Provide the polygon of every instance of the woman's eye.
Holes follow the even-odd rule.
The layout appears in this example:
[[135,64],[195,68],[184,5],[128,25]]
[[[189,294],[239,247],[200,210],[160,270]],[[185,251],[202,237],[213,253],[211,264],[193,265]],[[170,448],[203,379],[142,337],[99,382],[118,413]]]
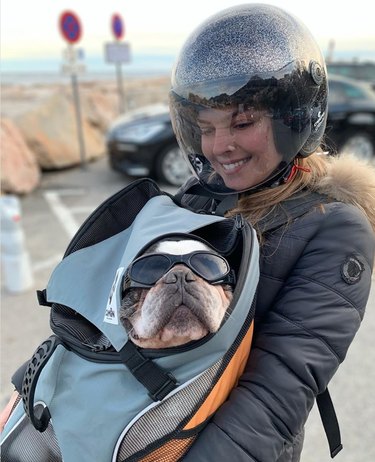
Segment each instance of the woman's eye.
[[206,136],[210,135],[214,133],[214,129],[211,127],[199,127],[201,135],[205,135]]
[[251,121],[247,121],[245,122],[241,122],[234,124],[233,128],[235,129],[242,130],[247,128],[251,126],[255,122]]

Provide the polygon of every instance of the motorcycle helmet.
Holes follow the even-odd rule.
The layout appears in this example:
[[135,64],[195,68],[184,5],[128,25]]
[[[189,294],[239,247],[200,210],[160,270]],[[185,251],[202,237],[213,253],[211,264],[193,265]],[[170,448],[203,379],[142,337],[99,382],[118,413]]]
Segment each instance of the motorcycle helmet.
[[[297,156],[306,157],[315,151],[320,144],[326,127],[328,89],[326,68],[322,54],[310,32],[297,18],[275,6],[263,4],[246,4],[226,9],[207,19],[188,37],[180,52],[173,69],[170,96],[170,111],[173,128],[182,153],[202,185],[212,193],[225,194],[259,189],[278,183],[287,173]],[[258,183],[240,189],[228,187],[221,176],[213,168],[202,148],[202,141],[205,134],[198,120],[208,110],[223,111],[232,115],[241,113],[248,120],[258,114],[270,118],[274,145],[279,156],[275,165]],[[228,149],[235,150],[236,136],[230,127],[232,136]]]

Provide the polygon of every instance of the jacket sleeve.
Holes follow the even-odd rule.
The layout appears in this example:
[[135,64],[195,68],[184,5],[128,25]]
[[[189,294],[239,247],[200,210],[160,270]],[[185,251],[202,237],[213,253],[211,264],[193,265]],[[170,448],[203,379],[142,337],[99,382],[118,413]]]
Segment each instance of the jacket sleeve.
[[183,460],[196,462],[226,460],[266,462],[277,461],[303,428],[317,394],[323,392],[342,361],[361,323],[370,290],[374,251],[374,234],[369,224],[360,211],[351,206],[336,203],[328,205],[319,225],[307,232],[308,222],[300,224],[304,231],[300,232],[291,225],[290,234],[295,233],[296,243],[304,239],[303,251],[291,270],[274,303],[256,328],[256,335],[245,372],[227,400],[203,431]]

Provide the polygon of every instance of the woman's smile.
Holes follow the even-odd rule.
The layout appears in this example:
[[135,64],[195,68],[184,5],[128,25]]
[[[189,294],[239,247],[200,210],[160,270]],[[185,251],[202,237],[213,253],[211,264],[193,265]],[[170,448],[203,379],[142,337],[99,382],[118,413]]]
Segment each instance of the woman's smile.
[[222,168],[229,174],[232,173],[236,173],[238,169],[240,169],[243,165],[247,163],[251,160],[251,156],[237,161],[236,161],[221,163]]

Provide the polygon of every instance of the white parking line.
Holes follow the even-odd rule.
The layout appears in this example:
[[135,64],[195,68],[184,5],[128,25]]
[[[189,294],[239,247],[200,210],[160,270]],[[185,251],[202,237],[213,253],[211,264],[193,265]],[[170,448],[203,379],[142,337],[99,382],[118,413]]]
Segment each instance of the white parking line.
[[60,195],[69,195],[78,193],[79,195],[81,190],[73,190],[51,191],[53,190],[44,192],[45,198],[50,207],[52,211],[55,215],[70,238],[72,238],[75,234],[79,228],[79,225],[75,219],[69,208],[64,205],[60,198]]
[[[80,226],[80,224],[75,219],[74,214],[89,214],[93,211],[95,207],[78,207],[68,208],[61,199],[60,196],[66,196],[83,195],[86,191],[82,189],[65,189],[63,190],[50,190],[43,193],[44,196],[53,213],[60,223],[70,239],[75,235]],[[32,267],[33,272],[37,272],[52,267],[61,261],[63,254],[56,254],[46,259],[39,261],[33,264]]]
[[87,206],[88,207],[82,206],[84,207],[74,207],[70,209],[71,213],[76,214],[84,214],[88,215],[92,213],[95,209],[95,207],[91,207]]
[[54,266],[62,260],[63,254],[55,254],[55,255],[47,259],[38,262],[32,265],[32,271],[35,272],[41,271],[45,269],[47,269]]

